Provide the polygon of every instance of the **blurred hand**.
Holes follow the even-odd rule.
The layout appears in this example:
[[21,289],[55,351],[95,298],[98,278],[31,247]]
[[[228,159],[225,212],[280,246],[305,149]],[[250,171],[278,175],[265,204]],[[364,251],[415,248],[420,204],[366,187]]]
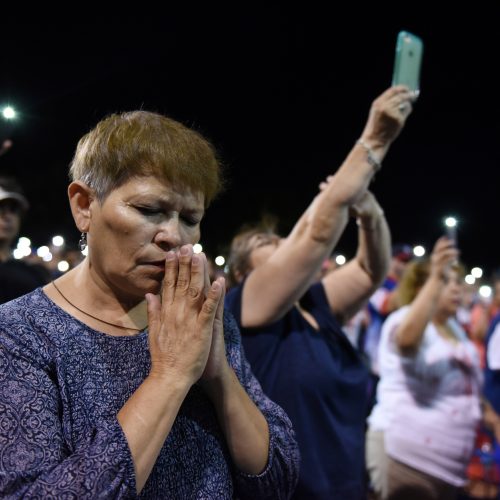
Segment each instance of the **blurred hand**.
[[361,137],[368,145],[374,149],[381,148],[386,150],[399,134],[412,110],[412,95],[407,87],[400,85],[389,88],[373,101],[370,110],[367,122]]
[[351,205],[349,210],[351,216],[365,220],[370,220],[379,217],[383,212],[374,195],[369,191],[365,191],[363,195],[352,205]]
[[[213,327],[212,340],[208,359],[201,380],[204,385],[222,377],[229,366],[226,356],[224,336],[223,325],[223,318],[225,291],[225,279],[221,277],[216,280],[220,285],[222,290],[221,298],[216,311]],[[207,266],[207,274],[205,279],[205,283],[209,283],[208,270]],[[208,294],[208,287],[206,291]]]
[[163,377],[167,376],[171,380],[184,380],[191,385],[199,379],[205,369],[211,348],[214,329],[214,324],[221,322],[221,312],[223,296],[223,285],[218,281],[214,282],[211,287],[208,281],[208,272],[206,260],[203,254],[193,255],[192,245],[184,245],[178,254],[168,251],[165,264],[165,276],[161,293],[161,304],[159,296],[147,294],[149,326],[149,345],[151,356],[151,375]]
[[432,252],[430,260],[431,260],[431,264],[430,275],[438,278],[444,280],[447,278],[448,270],[452,264],[458,261],[459,252],[451,239],[443,236],[437,240]]

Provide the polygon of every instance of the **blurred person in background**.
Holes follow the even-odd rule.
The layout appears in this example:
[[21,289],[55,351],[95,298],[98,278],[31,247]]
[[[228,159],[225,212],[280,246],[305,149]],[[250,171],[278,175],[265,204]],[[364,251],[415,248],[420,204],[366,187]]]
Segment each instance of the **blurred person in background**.
[[486,366],[486,339],[489,326],[495,317],[500,311],[500,270],[493,273],[491,281],[493,290],[491,298],[487,299],[483,298],[477,293],[476,299],[470,313],[469,324],[469,335],[472,341],[474,342],[481,354],[482,367]]
[[13,177],[1,176],[0,181],[0,303],[4,303],[27,293],[47,283],[51,279],[48,272],[42,265],[32,264],[21,260],[13,259],[12,248],[15,243],[20,230],[22,218],[29,208],[29,204],[19,183]]
[[369,419],[369,429],[367,435],[367,464],[372,486],[379,499],[388,500],[454,499],[466,481],[466,468],[472,453],[476,427],[481,417],[480,401],[482,374],[477,351],[456,319],[456,313],[461,301],[463,276],[457,264],[458,252],[452,240],[442,236],[436,243],[430,258],[410,262],[397,288],[402,307],[391,314],[384,323],[379,348],[380,381],[377,390],[377,400]]
[[388,274],[382,284],[369,299],[364,318],[365,322],[359,322],[360,330],[358,337],[358,344],[359,348],[364,355],[370,369],[370,382],[368,390],[370,402],[368,413],[375,402],[376,389],[379,379],[378,356],[378,348],[382,326],[387,316],[399,307],[397,289],[397,285],[401,278],[408,263],[413,257],[413,251],[410,245],[397,243],[393,245],[391,251],[392,256]]

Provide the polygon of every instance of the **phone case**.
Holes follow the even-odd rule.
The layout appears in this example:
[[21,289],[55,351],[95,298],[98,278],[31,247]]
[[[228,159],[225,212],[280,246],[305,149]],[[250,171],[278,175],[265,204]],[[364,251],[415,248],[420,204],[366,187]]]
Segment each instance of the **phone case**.
[[398,33],[394,66],[393,78],[392,85],[407,85],[417,98],[420,90],[420,74],[423,51],[423,42],[418,36],[406,31],[402,31]]

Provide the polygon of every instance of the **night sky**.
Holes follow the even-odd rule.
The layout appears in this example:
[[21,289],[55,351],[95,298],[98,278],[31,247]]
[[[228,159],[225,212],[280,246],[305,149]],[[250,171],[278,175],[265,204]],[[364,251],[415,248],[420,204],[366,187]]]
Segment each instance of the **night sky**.
[[[0,173],[16,174],[33,205],[21,231],[37,245],[47,244],[50,235],[61,234],[73,245],[79,237],[71,218],[66,196],[67,170],[78,139],[108,113],[142,108],[163,113],[199,130],[214,143],[224,163],[227,182],[226,191],[211,206],[202,225],[202,243],[212,256],[225,251],[234,232],[245,222],[257,222],[265,213],[278,217],[280,230],[286,234],[314,196],[320,181],[337,169],[362,131],[371,101],[390,85],[397,32],[404,29],[419,35],[425,43],[420,98],[402,133],[390,151],[371,188],[386,212],[395,242],[421,243],[429,249],[443,231],[442,218],[451,214],[459,218],[458,239],[465,265],[484,267],[487,273],[500,266],[500,252],[494,242],[497,226],[500,155],[498,71],[500,46],[499,10],[475,3],[472,11],[454,9],[439,17],[431,7],[407,6],[399,13],[389,9],[369,10],[357,3],[350,14],[338,14],[334,3],[320,8],[312,6],[227,9],[186,5],[185,12],[168,11],[129,14],[68,16],[65,23],[4,14],[0,34],[3,51],[0,79],[0,104],[13,104],[21,115],[15,123],[0,122],[0,139],[11,138],[14,147],[0,158]],[[355,224],[351,223],[337,250],[352,257],[355,247]]]

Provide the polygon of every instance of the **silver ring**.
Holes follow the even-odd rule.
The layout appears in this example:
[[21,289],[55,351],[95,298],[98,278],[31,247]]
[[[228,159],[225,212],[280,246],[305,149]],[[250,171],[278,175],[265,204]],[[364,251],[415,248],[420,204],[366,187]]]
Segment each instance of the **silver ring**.
[[406,103],[404,102],[403,102],[398,105],[399,112],[404,113],[407,107]]

